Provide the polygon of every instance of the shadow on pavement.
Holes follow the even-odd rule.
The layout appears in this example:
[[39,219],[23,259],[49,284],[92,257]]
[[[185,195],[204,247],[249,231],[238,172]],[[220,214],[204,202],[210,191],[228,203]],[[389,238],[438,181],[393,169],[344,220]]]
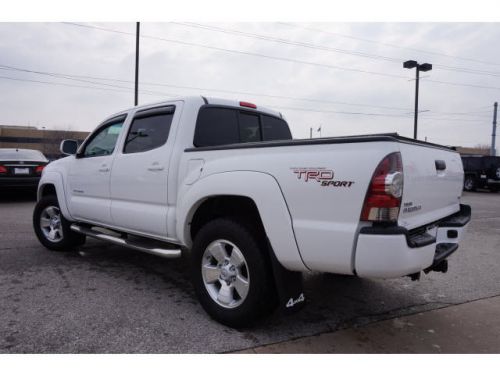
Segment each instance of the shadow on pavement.
[[31,189],[25,188],[18,188],[16,189],[12,188],[7,189],[0,189],[0,203],[29,202],[36,202],[36,189],[32,188]]

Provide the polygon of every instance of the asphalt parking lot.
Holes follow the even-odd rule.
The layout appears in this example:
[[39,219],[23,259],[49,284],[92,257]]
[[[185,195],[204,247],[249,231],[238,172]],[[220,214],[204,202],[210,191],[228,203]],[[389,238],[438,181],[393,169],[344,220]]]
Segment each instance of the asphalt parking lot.
[[430,273],[416,283],[407,278],[391,280],[366,280],[350,277],[317,274],[307,275],[305,286],[309,302],[305,309],[290,317],[275,314],[253,329],[233,330],[212,321],[198,304],[190,283],[186,260],[167,260],[91,240],[77,252],[61,253],[47,251],[38,242],[31,227],[31,214],[35,203],[32,195],[9,193],[0,196],[0,353],[164,353],[231,352],[347,328],[363,326],[374,322],[500,295],[500,194],[486,192],[464,193],[463,202],[473,205],[473,220],[459,250],[451,257],[447,274]]

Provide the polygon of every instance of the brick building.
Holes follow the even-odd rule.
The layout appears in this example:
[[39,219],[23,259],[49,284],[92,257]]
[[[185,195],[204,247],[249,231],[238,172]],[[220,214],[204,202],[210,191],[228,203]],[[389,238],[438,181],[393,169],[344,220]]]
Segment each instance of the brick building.
[[50,161],[59,158],[61,155],[59,148],[61,141],[65,139],[74,139],[81,142],[86,138],[89,133],[87,132],[39,129],[35,127],[25,126],[20,126],[0,125],[0,148],[16,148],[33,149],[41,151]]

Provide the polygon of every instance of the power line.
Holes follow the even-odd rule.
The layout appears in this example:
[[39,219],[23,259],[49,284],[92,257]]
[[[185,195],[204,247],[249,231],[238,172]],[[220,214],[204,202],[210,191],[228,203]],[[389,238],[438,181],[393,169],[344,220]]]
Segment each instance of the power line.
[[[242,91],[190,86],[176,85],[160,83],[146,82],[141,82],[142,85],[164,86],[183,89],[230,93],[233,94],[242,94],[246,95],[268,97],[272,98],[312,102],[330,104],[337,104],[361,107],[369,107],[389,110],[404,111],[412,110],[411,108],[395,107],[337,101],[317,99],[285,96]],[[134,81],[99,77],[84,75],[74,75],[62,73],[58,73],[15,67],[1,64],[0,69],[25,72],[44,75],[59,78],[69,79],[87,83],[104,85],[116,88],[133,89],[128,87],[106,84],[88,80],[86,79],[100,80],[132,84]],[[473,116],[483,117],[475,112],[449,112],[429,111],[434,115],[455,115]],[[146,93],[157,95],[163,95],[173,97],[177,95],[168,93],[146,90],[140,90]],[[481,113],[490,111],[482,111]]]
[[443,112],[439,111],[439,112],[430,111],[428,112],[432,115],[455,115],[464,116],[475,117],[490,118],[491,116],[487,114],[490,111],[474,112]]
[[[0,76],[0,79],[10,80],[15,81],[19,81],[37,83],[69,87],[79,88],[94,89],[108,91],[121,92],[125,93],[126,92],[130,93],[130,89],[124,90],[126,89],[116,89],[104,87],[92,86],[87,86],[70,84],[59,82],[43,81],[30,79],[11,77],[4,76]],[[156,93],[147,91],[143,91],[144,94],[151,95],[162,95],[172,97],[173,95],[161,93]]]
[[[38,80],[16,78],[12,77],[0,76],[0,79],[5,79],[9,80],[29,82],[63,86],[70,87],[93,89],[110,91],[114,91],[125,92],[124,90],[91,86],[87,86],[68,84],[57,82],[42,81]],[[388,114],[374,113],[352,112],[342,111],[324,110],[320,110],[301,108],[289,107],[273,106],[276,108],[282,108],[295,110],[300,111],[306,111],[319,112],[332,113],[354,115],[380,116],[383,117],[408,117],[403,115]]]
[[[385,117],[410,118],[410,115],[398,114],[372,113],[368,112],[358,112],[340,111],[320,109],[295,107],[281,106],[273,106],[273,108],[304,112],[327,113],[345,115],[354,115],[372,117]],[[12,77],[0,76],[0,79],[29,82],[70,87],[92,89],[109,91],[128,92],[124,90],[91,86],[87,86],[68,84],[57,82],[42,81],[38,80],[16,78]],[[464,119],[456,119],[434,118],[426,117],[425,120],[454,122],[459,121],[479,122],[483,123],[484,121]],[[145,94],[154,95],[159,95],[157,94],[153,94],[145,92]],[[164,96],[170,96],[169,94]]]
[[170,22],[170,24],[213,31],[227,34],[236,35],[273,42],[290,45],[297,46],[319,50],[329,51],[357,56],[365,57],[396,62],[400,62],[400,59],[383,56],[379,55],[347,50],[343,49],[320,45],[295,41],[258,34],[240,31],[238,30],[224,28],[188,22]]
[[[166,84],[153,82],[141,82],[142,85],[146,85],[177,88],[196,90],[222,92],[236,94],[240,94],[273,98],[314,102],[330,104],[336,104],[356,106],[361,106],[392,110],[405,111],[412,109],[408,107],[395,107],[356,103],[352,103],[341,101],[324,100],[320,99],[302,98],[279,95],[266,94],[244,91],[228,90],[222,89],[206,88],[191,86]],[[4,69],[31,73],[75,80],[88,83],[99,84],[101,83],[87,80],[84,78],[99,80],[127,83],[133,83],[133,81],[127,80],[106,78],[102,77],[96,77],[85,75],[73,75],[61,73],[46,72],[42,71],[15,67],[7,65],[0,65],[0,69]],[[101,85],[123,88],[123,86],[110,85],[106,84]]]
[[[115,88],[119,88],[129,90],[130,88],[125,86],[121,86],[86,80],[81,78],[77,76],[66,75],[58,73],[44,72],[34,70],[19,68],[14,67],[5,65],[0,65],[0,69],[7,70],[11,70],[43,75],[50,76],[56,78],[61,78],[69,80],[87,83]],[[172,97],[177,95],[175,95],[168,93],[154,91],[148,90],[140,90],[144,93],[148,93],[156,95],[163,95]],[[126,81],[129,83],[134,83],[131,81]],[[93,78],[91,77],[81,77],[84,78]],[[92,79],[98,79],[97,77]]]
[[379,113],[359,112],[341,111],[321,109],[307,108],[294,107],[282,106],[273,106],[273,108],[276,108],[297,111],[316,112],[325,113],[329,113],[349,115],[358,115],[378,117],[388,117],[409,118],[409,115],[399,114],[389,114]]
[[422,117],[421,115],[421,119],[426,120],[449,121],[453,121],[468,122],[479,122],[483,123],[484,122],[488,122],[487,120],[483,120],[466,118],[451,118],[437,117],[427,116],[423,115]]
[[425,82],[430,82],[440,84],[456,86],[468,87],[484,89],[500,90],[500,87],[489,86],[473,84],[459,83],[437,80],[429,79],[425,79],[424,83]]
[[[237,30],[218,27],[194,23],[170,22],[171,24],[188,27],[213,31],[232,35],[236,35],[251,38],[289,45],[297,46],[306,48],[350,55],[360,57],[392,62],[400,64],[402,59],[375,54],[372,54],[358,51],[348,50],[321,45],[295,41],[258,34],[245,32]],[[438,64],[432,64],[436,67],[438,67],[444,70],[463,73],[490,76],[500,78],[500,72],[496,72],[460,67]]]
[[122,90],[107,88],[91,86],[84,86],[80,85],[68,84],[59,82],[39,81],[41,80],[26,79],[11,77],[4,76],[0,76],[0,79],[29,82],[47,84],[61,86],[80,88],[98,89],[107,91],[124,92],[126,90]]
[[[149,85],[162,86],[185,89],[219,92],[242,94],[247,95],[268,97],[281,99],[316,102],[321,103],[347,105],[359,107],[370,107],[391,110],[406,111],[411,109],[409,108],[382,106],[358,103],[353,103],[347,102],[305,98],[301,98],[277,95],[266,94],[251,92],[198,87],[166,84],[158,83],[142,82],[143,85]],[[133,83],[133,81],[100,77],[96,77],[85,75],[73,75],[60,73],[46,72],[35,70],[15,67],[7,65],[0,65],[0,69],[4,69],[39,74],[46,75],[58,78],[70,79],[88,83],[106,85],[100,82],[90,81],[80,78],[88,78],[96,80],[101,80],[128,83]],[[432,114],[473,116],[484,117],[473,112],[447,112],[431,111]],[[176,95],[168,93],[146,90],[141,90],[142,92],[154,95],[161,95],[175,97]],[[128,87],[112,85],[107,85],[116,88],[132,89]],[[483,111],[479,113],[490,112],[488,111]]]
[[[403,79],[407,79],[406,76],[387,73],[377,72],[354,68],[349,68],[333,65],[319,63],[282,57],[274,56],[253,52],[225,48],[190,42],[182,41],[171,39],[147,35],[142,35],[139,37],[173,43],[209,49],[229,53],[263,58],[296,63],[313,66],[347,71],[359,73],[363,73],[381,76],[384,76]],[[81,27],[116,33],[128,35],[135,35],[135,34],[127,32],[95,26],[68,22],[64,22],[64,24]]]
[[454,59],[483,64],[489,65],[500,66],[500,63],[475,59],[466,57],[463,57],[432,51],[402,46],[394,44],[377,41],[368,39],[340,33],[328,31],[320,29],[297,25],[292,23],[280,22],[278,23],[290,27],[303,29],[333,35],[345,38],[362,41],[364,42],[382,45],[394,48],[407,50],[411,51],[420,52],[432,55],[441,56]]
[[[354,112],[343,111],[323,110],[319,110],[302,108],[275,106],[277,108],[282,108],[303,111],[321,112],[342,114],[355,115],[379,116],[386,117],[408,117],[404,115],[388,114],[374,113]],[[38,83],[55,85],[71,87],[83,88],[103,90],[112,91],[116,91],[125,92],[122,90],[107,88],[88,86],[77,85],[54,82],[26,79],[16,78],[12,77],[0,76],[0,79],[4,79],[11,80]]]
[[[354,68],[349,68],[333,65],[312,62],[282,57],[272,56],[259,53],[237,50],[206,45],[197,43],[176,40],[146,35],[141,35],[140,37],[172,43],[203,48],[236,54],[263,58],[301,64],[318,67],[368,74],[395,78],[407,80],[407,76],[371,71]],[[489,86],[452,82],[433,80],[428,80],[426,81],[441,84],[446,84],[456,86],[461,86],[485,89],[500,90],[500,87]],[[91,25],[87,25],[75,23],[65,22],[63,24],[86,28],[127,35],[136,35],[132,33],[115,30]]]
[[[309,108],[293,107],[281,106],[273,106],[273,108],[284,109],[294,111],[314,112],[323,113],[328,113],[348,115],[360,115],[374,117],[388,117],[411,118],[411,115],[395,114],[372,113],[362,112],[358,112],[340,111],[319,109]],[[461,121],[482,123],[485,122],[480,120],[463,119],[443,118],[439,118],[425,117],[425,120],[442,121]]]

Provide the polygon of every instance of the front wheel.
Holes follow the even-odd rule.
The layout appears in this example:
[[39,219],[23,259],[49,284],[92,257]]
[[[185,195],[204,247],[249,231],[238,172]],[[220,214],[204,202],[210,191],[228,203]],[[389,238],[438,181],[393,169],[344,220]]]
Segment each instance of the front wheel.
[[60,251],[70,250],[79,245],[85,243],[85,236],[70,230],[70,223],[63,216],[60,209],[58,201],[56,196],[45,196],[36,203],[33,215],[33,224],[35,233],[39,241],[49,250]]
[[235,328],[249,326],[259,318],[270,312],[275,305],[275,290],[269,262],[264,249],[260,243],[259,238],[237,221],[230,219],[217,219],[206,224],[198,233],[195,238],[192,251],[192,278],[197,295],[201,304],[210,316],[221,323]]

